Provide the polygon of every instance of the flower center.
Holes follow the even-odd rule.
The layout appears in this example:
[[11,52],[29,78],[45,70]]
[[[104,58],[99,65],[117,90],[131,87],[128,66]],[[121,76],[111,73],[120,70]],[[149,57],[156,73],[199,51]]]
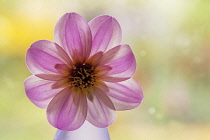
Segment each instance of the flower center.
[[87,88],[93,86],[94,86],[94,85],[96,81],[96,76],[94,72],[94,68],[92,66],[85,64],[81,64],[73,67],[71,75],[69,79],[70,79],[71,86],[81,88],[79,89]]

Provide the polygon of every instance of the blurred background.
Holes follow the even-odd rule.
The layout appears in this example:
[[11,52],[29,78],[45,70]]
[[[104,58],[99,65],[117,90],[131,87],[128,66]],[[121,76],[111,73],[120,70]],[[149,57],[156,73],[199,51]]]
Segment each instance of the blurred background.
[[184,140],[188,139],[193,140],[210,140],[210,25],[210,1],[207,0],[112,0],[96,1],[98,0],[10,0],[0,0],[0,140],[49,140],[53,139],[56,129],[49,124],[46,118],[45,110],[38,108],[29,101],[25,94],[23,82],[30,74],[25,65],[25,55],[27,50],[33,42],[43,39],[53,40],[53,33],[54,27],[58,19],[66,12],[77,12],[89,21],[96,16],[106,14],[113,16],[118,20],[122,28],[123,34],[123,44],[129,44],[132,48],[136,57],[138,66],[134,78],[141,84],[145,97],[143,102],[138,108],[129,111],[119,112],[117,120],[113,125],[109,127],[109,132],[112,140]]

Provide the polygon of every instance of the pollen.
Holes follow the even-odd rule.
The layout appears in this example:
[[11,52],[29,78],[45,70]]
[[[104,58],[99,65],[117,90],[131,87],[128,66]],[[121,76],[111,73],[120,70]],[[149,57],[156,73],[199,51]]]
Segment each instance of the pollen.
[[94,70],[94,69],[95,68],[90,65],[85,64],[82,64],[74,66],[71,72],[71,74],[69,78],[70,82],[72,87],[76,87],[82,89],[91,87],[95,85],[96,81],[96,74]]

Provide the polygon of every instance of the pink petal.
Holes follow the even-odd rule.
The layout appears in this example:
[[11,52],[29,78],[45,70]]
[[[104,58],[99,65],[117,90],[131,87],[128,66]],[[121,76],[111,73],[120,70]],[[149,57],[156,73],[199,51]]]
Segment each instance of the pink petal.
[[96,88],[96,90],[92,93],[93,97],[93,99],[92,101],[88,100],[88,109],[87,120],[92,124],[97,127],[103,128],[108,126],[112,124],[115,120],[116,118],[116,114],[115,109],[113,104],[107,95],[103,91],[98,88]]
[[76,130],[77,129],[84,123],[87,113],[87,103],[86,98],[84,94],[76,93],[75,93],[69,88],[65,88],[65,89],[60,92],[60,93],[56,95],[50,103],[47,109],[47,117],[50,124],[55,127],[61,130],[68,131]]
[[93,64],[91,65],[96,66],[100,61],[101,56],[102,58],[103,53],[101,52],[99,52],[95,54],[90,57],[86,62],[88,64]]
[[123,78],[120,78],[120,76],[115,76],[117,77],[112,76],[108,76],[104,75],[106,76],[101,77],[101,80],[108,82],[120,82],[130,79],[129,77],[125,78],[127,77]]
[[26,93],[28,97],[31,101],[33,103],[37,106],[41,108],[46,109],[49,103],[55,95],[61,91],[63,89],[53,89],[51,88],[54,83],[53,81],[49,81],[41,79],[33,75],[29,77],[24,81],[25,89]]
[[75,61],[81,61],[83,62],[89,55],[91,50],[92,38],[90,29],[86,20],[78,14],[76,13],[67,13],[61,17],[57,23],[55,27],[54,33],[54,37],[55,41],[56,42],[64,48],[73,59]]
[[48,74],[37,74],[34,76],[36,76],[44,80],[57,81],[61,80],[65,78],[66,77],[62,75]]
[[109,90],[106,94],[109,96],[109,97],[113,103],[117,111],[118,110],[129,110],[135,108],[139,106],[143,99],[143,94],[142,90],[140,86],[136,81],[131,78],[132,79],[127,80],[122,82],[116,83],[105,82],[106,86],[101,86],[101,89],[106,90],[107,86]]
[[[104,80],[109,79],[106,77],[111,77],[123,79],[125,80],[128,79],[133,76],[134,73],[136,69],[136,61],[133,53],[129,45],[120,45],[118,46],[113,48],[104,54],[100,60],[99,69],[102,69],[102,71],[108,71],[105,74],[102,72],[104,75]],[[114,81],[112,82],[116,82],[117,79],[113,79]],[[106,69],[107,67],[107,70]]]
[[55,68],[59,73],[60,74],[64,76],[68,76],[70,73],[70,69],[71,69],[73,65],[71,64],[72,65],[61,64],[57,64],[56,63]]
[[52,89],[63,88],[68,87],[66,86],[70,86],[70,83],[68,78],[66,78],[55,82],[52,86]]
[[68,56],[62,48],[55,43],[47,40],[40,40],[30,45],[32,46],[28,49],[26,57],[26,63],[29,69],[33,74],[46,73],[59,73],[58,68],[57,70],[56,65],[63,64],[63,65],[70,64],[71,62],[70,58]]
[[121,43],[122,35],[121,27],[120,26],[116,19],[112,17],[107,15],[102,15],[104,16],[99,16],[90,21],[89,24],[91,30],[93,42],[92,45],[91,56],[98,52],[102,51],[103,52],[106,50],[111,49],[111,48],[116,46],[120,44]]
[[135,73],[136,67],[136,61],[134,61],[130,67],[125,71],[121,73],[109,75],[104,75],[102,78],[102,80],[109,82],[119,82],[127,80],[131,78],[132,77],[128,75],[133,75]]

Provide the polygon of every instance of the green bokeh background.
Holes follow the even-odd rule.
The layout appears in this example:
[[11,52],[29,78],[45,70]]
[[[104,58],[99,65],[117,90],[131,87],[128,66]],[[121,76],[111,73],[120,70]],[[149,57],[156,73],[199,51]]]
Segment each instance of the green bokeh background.
[[27,50],[33,42],[43,39],[53,40],[53,31],[57,20],[66,12],[76,12],[80,14],[89,21],[96,16],[106,14],[113,16],[119,21],[123,31],[123,44],[129,44],[133,50],[137,60],[137,70],[134,77],[141,85],[143,89],[145,98],[143,102],[138,108],[129,111],[119,112],[117,120],[113,125],[109,127],[109,132],[112,140],[208,140],[210,139],[210,32],[210,0],[163,0],[159,1],[153,0],[108,0],[104,1],[90,0],[14,0],[0,0],[0,140],[49,140],[53,139],[56,129],[49,124],[46,118],[45,110],[38,108],[29,101],[25,94],[24,89],[23,82],[30,74],[25,65],[25,55]]

